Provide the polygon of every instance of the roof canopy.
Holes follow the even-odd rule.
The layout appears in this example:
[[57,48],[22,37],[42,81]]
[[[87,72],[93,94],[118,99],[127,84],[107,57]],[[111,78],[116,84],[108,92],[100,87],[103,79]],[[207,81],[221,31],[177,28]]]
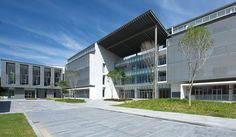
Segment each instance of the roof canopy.
[[97,42],[100,46],[102,46],[107,49],[119,56],[124,57],[140,52],[140,48],[141,44],[145,41],[155,41],[155,27],[157,27],[157,40],[159,44],[165,44],[166,39],[168,35],[168,33],[166,30],[151,10],[149,10],[126,24],[122,26],[113,32],[103,38]]

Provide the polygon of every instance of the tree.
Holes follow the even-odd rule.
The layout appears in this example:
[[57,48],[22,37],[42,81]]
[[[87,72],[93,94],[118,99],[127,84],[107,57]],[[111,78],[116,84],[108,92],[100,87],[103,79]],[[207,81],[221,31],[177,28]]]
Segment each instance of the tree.
[[67,93],[67,88],[66,90],[67,86],[67,81],[63,80],[60,80],[58,83],[58,85],[62,88],[61,92],[62,90],[61,95],[63,95],[64,98],[64,94]]
[[150,73],[149,74],[149,81],[153,82],[152,83],[153,89],[152,96],[154,100],[156,94],[158,81],[157,79],[158,67],[158,56],[159,46],[154,44],[155,43],[147,41],[141,44],[141,52],[143,52],[144,62],[147,68]]
[[187,61],[188,68],[189,72],[189,96],[188,94],[189,102],[189,106],[191,106],[191,97],[193,84],[197,74],[204,64],[210,55],[212,50],[209,49],[212,49],[214,47],[214,43],[210,32],[206,29],[208,28],[204,27],[200,26],[201,27],[190,27],[186,32],[182,38],[180,40],[178,46],[179,51],[186,57]]
[[77,84],[78,86],[78,81],[79,71],[77,70],[66,70],[65,73],[66,80],[69,82],[67,83],[71,89],[71,90],[73,94],[73,97],[75,95]]
[[112,79],[114,83],[114,85],[117,84],[118,81],[120,85],[122,83],[120,82],[126,78],[126,76],[123,70],[122,70],[118,68],[115,68],[107,74],[111,89],[111,98],[113,98],[113,86],[111,82]]

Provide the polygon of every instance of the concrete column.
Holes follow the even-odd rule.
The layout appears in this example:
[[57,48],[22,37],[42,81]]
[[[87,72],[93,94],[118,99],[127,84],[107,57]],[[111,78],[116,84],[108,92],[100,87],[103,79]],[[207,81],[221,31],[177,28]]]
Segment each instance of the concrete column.
[[233,101],[234,100],[233,91],[233,85],[231,83],[229,86],[229,101]]
[[160,98],[159,95],[160,97],[159,93],[160,95],[159,90],[159,85],[157,83],[157,90],[155,96],[156,94],[155,98]]
[[155,76],[154,81],[155,85],[154,88],[155,86],[154,90],[155,89],[154,93],[153,97],[154,95],[154,98],[159,98],[158,85],[158,55],[159,49],[157,33],[158,29],[157,31],[157,26],[155,26],[155,60],[154,67],[155,65],[154,74],[154,78]]
[[185,98],[185,94],[183,85],[181,83],[180,88],[180,99],[184,99]]
[[50,83],[51,87],[54,87],[55,80],[54,77],[55,72],[54,74],[55,69],[53,68],[51,68],[51,81],[50,79],[51,82]]
[[15,78],[15,82],[16,86],[20,86],[20,64],[19,63],[15,63],[15,72],[16,72],[15,76],[16,74]]
[[43,87],[44,85],[44,66],[40,66],[40,87]]
[[7,85],[7,81],[6,68],[6,62],[5,61],[1,61],[1,86],[6,86]]
[[136,95],[138,95],[137,91],[138,93],[137,87],[135,87],[134,94],[134,98],[135,98],[139,97]]
[[35,89],[35,98],[37,98],[37,89]]
[[28,78],[29,86],[32,87],[33,83],[32,85],[33,81],[32,83],[33,79],[33,70],[31,69],[33,69],[32,65],[29,65],[28,68]]

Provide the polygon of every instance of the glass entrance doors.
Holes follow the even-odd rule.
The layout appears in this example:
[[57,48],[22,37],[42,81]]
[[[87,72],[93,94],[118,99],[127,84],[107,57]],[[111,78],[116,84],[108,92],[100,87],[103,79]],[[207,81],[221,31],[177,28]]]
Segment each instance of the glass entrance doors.
[[35,96],[35,91],[27,90],[25,90],[25,98],[34,98]]
[[140,90],[139,93],[140,94],[139,97],[142,98],[152,98],[152,90],[151,89],[147,89],[145,90]]
[[225,101],[229,100],[229,89],[228,85],[223,85],[219,86],[207,86],[197,87],[193,87],[192,96],[193,99],[200,100],[227,100]]
[[120,90],[119,93],[119,98],[135,98],[134,91],[135,90]]

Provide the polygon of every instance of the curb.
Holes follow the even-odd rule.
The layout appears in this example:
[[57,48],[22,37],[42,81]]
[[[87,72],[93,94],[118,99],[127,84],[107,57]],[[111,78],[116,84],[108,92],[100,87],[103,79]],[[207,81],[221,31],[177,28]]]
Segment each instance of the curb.
[[41,133],[40,131],[35,125],[29,118],[27,114],[24,112],[24,114],[28,122],[31,126],[34,131],[36,136],[39,137],[44,137]]
[[118,110],[114,110],[107,108],[109,109],[101,108],[95,108],[98,109],[112,112],[116,112],[124,114],[134,115],[139,116],[150,118],[154,118],[156,119],[169,121],[183,123],[194,125],[206,127],[212,127],[222,129],[234,131],[236,131],[236,128],[229,128],[227,127],[214,125],[202,123],[203,122],[191,122],[183,120],[179,120],[166,118],[156,117],[143,114],[139,114],[135,113],[126,112]]

